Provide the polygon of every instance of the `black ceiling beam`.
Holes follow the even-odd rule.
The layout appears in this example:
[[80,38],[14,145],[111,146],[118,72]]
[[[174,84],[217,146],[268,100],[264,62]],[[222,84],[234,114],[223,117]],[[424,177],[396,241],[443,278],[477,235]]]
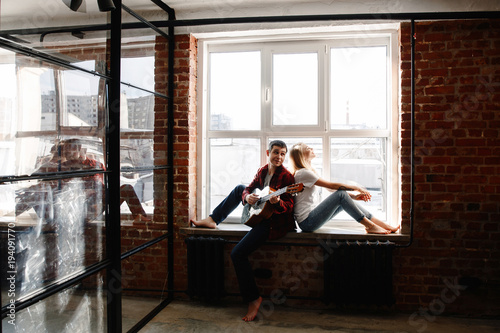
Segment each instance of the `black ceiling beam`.
[[[171,27],[211,25],[230,24],[257,23],[301,22],[321,21],[378,20],[392,20],[396,21],[425,20],[475,19],[488,18],[494,19],[500,17],[500,11],[474,11],[470,12],[426,12],[404,13],[353,14],[302,15],[280,16],[241,17],[227,18],[211,18],[199,19],[150,21],[150,23],[159,28]],[[109,24],[102,24],[98,25],[60,27],[56,27],[25,29],[0,30],[0,35],[29,35],[70,32],[77,30],[82,32],[87,31],[102,31],[111,29]],[[146,24],[139,22],[122,23],[122,30],[149,28]]]

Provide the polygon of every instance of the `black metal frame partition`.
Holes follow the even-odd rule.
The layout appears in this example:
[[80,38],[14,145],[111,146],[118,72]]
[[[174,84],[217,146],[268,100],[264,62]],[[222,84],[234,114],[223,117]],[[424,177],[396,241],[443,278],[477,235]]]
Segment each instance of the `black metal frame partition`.
[[[22,310],[36,303],[66,289],[99,272],[106,268],[106,288],[110,296],[107,301],[107,332],[122,332],[121,261],[163,240],[167,240],[168,259],[166,264],[168,272],[167,281],[168,297],[164,300],[127,332],[137,332],[149,322],[155,315],[169,304],[173,298],[173,250],[173,194],[174,190],[173,181],[173,125],[174,120],[173,109],[174,77],[174,26],[168,27],[168,33],[165,33],[122,4],[122,0],[114,0],[116,9],[111,12],[110,24],[94,26],[76,27],[77,31],[110,31],[110,70],[108,75],[79,68],[55,56],[18,44],[19,40],[11,35],[40,34],[42,42],[46,34],[75,31],[75,27],[67,28],[57,28],[6,30],[0,31],[0,47],[62,67],[81,71],[109,80],[107,105],[108,115],[108,124],[105,137],[106,143],[107,164],[106,211],[106,248],[107,258],[84,269],[76,276],[48,285],[31,297],[15,303],[16,312]],[[167,99],[168,110],[167,149],[167,166],[152,166],[153,170],[167,169],[167,232],[161,236],[122,254],[121,249],[121,237],[115,237],[121,233],[120,220],[120,112],[121,63],[122,9],[140,21],[127,28],[150,28],[168,40],[168,88],[167,95],[149,91],[155,96]],[[45,176],[14,176],[0,177],[0,184],[26,180],[49,179],[61,179],[69,174],[63,173],[59,175]],[[175,20],[175,11],[160,0],[150,0],[166,13],[169,20]],[[72,172],[71,176],[82,177],[96,172]],[[8,309],[6,305],[2,310],[2,319],[7,317]],[[4,330],[0,324],[0,333]]]

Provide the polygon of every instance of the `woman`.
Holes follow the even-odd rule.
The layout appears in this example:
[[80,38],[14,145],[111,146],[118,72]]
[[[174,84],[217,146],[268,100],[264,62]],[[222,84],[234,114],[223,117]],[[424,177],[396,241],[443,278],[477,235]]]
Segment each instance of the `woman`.
[[[298,194],[295,199],[294,210],[295,217],[301,230],[305,232],[311,232],[318,229],[333,217],[341,211],[344,210],[359,223],[363,224],[367,233],[374,234],[387,234],[399,230],[399,227],[392,227],[374,217],[367,211],[353,201],[360,200],[367,201],[371,200],[371,194],[367,191],[359,187],[326,181],[318,176],[312,167],[311,161],[316,157],[313,149],[302,143],[298,143],[293,146],[290,152],[290,157],[292,172],[294,175],[296,183],[303,183],[304,187],[304,191]],[[316,186],[324,187],[330,190],[337,190],[320,203],[315,200]],[[356,191],[360,194],[350,194],[345,191]]]

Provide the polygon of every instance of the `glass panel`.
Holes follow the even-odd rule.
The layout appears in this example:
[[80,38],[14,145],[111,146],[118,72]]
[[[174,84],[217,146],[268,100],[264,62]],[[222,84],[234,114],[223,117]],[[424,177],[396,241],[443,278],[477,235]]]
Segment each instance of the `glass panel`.
[[121,205],[120,209],[122,222],[128,221],[137,223],[138,222],[149,222],[152,218],[154,209],[153,202],[153,170],[149,171],[125,172],[121,172],[121,186],[120,190],[121,198]]
[[273,54],[273,125],[318,125],[318,57],[316,53],[303,53],[299,54]]
[[[228,138],[226,139],[210,139],[210,170],[209,191],[208,195],[209,199],[209,206],[210,213],[235,187],[240,184],[248,185],[253,179],[260,165],[260,139],[243,138],[239,139]],[[237,217],[239,222],[243,207],[241,204],[229,217]]]
[[[104,284],[104,272],[87,278],[77,285],[56,294],[36,303],[28,308],[19,311],[15,311],[15,315],[8,316],[2,320],[2,329],[3,333],[36,332],[107,332],[106,317],[107,308],[106,293],[103,288]],[[2,299],[4,299],[3,288],[2,290]]]
[[[120,128],[124,130],[128,133],[127,129],[137,132],[147,130],[152,130],[154,127],[154,119],[155,97],[153,94],[122,84],[121,86],[122,90],[120,112]],[[152,137],[152,132],[150,136]]]
[[[62,110],[60,122],[62,126],[95,127],[101,127],[105,124],[99,122],[98,109],[99,94],[103,95],[103,91],[99,92],[100,84],[100,79],[99,77],[73,70],[65,70],[60,73],[62,101],[61,110]],[[55,107],[58,95],[53,94],[48,97]],[[55,114],[55,108],[47,111],[47,112]]]
[[[102,216],[104,199],[99,180],[96,185],[93,177],[78,178],[44,181],[30,181],[0,185],[0,194],[2,198],[0,222],[2,254],[8,249],[12,255],[2,257],[2,267],[7,267],[16,272],[16,297],[19,298],[39,289],[47,284],[72,274],[103,259],[104,255],[103,232],[104,220],[95,216]],[[2,284],[6,272],[2,270]]]
[[34,62],[30,59],[20,55],[7,54],[1,59],[12,60],[16,62],[0,65],[0,74],[3,78],[0,96],[0,176],[29,175],[38,170],[43,162],[49,160],[52,154],[51,149],[63,140],[70,137],[80,137],[91,146],[82,149],[82,155],[86,149],[89,154],[100,155],[102,163],[102,138],[105,122],[104,115],[103,98],[105,94],[105,81],[93,75],[54,67],[42,62]]
[[9,175],[14,175],[16,171],[15,163],[11,163],[15,160],[15,139],[17,118],[18,114],[17,91],[17,84],[15,58],[15,53],[0,48],[0,77],[2,78],[0,81],[0,176]]
[[[387,181],[386,177],[387,169],[386,139],[382,138],[336,138],[331,140],[331,177],[332,181],[348,184],[355,184],[369,190],[372,195],[372,201],[361,204],[367,207],[370,212],[380,219],[386,220]],[[346,214],[338,214],[335,219],[340,219],[349,218]]]
[[387,129],[387,92],[388,88],[387,67],[387,53],[386,46],[379,46],[375,47],[355,47],[331,48],[331,129]]
[[42,52],[58,58],[75,66],[105,74],[106,70],[109,48],[109,31],[80,31],[76,28],[72,31],[61,32],[56,29],[49,29],[43,33],[31,33],[29,29],[42,30],[46,27],[55,27],[54,18],[63,16],[68,20],[65,22],[71,22],[75,19],[80,22],[91,21],[96,25],[103,25],[108,23],[109,16],[100,14],[97,5],[85,6],[85,1],[83,1],[79,11],[74,13],[65,5],[71,1],[54,1],[49,3],[43,0],[30,0],[25,2],[27,6],[21,6],[11,1],[2,3],[1,20],[3,30],[14,30],[9,36],[16,39],[21,44],[33,48],[38,52]]
[[[122,58],[121,63],[121,81],[125,82],[150,91],[154,91],[155,68],[154,65],[155,60],[154,57],[154,40],[148,45],[150,46],[145,45],[144,48],[139,48],[132,50],[124,50],[125,54],[121,56],[124,56],[132,51],[141,54],[145,54],[142,56],[138,56]],[[129,93],[125,87],[124,93],[129,97]],[[133,93],[130,97],[134,97]]]
[[129,330],[164,300],[169,295],[165,290],[167,284],[167,276],[168,272],[166,262],[166,256],[167,240],[164,240],[140,252],[122,260],[122,317],[123,333]]
[[[158,33],[150,29],[139,29],[129,30],[128,34],[123,33],[121,41],[121,82],[127,83],[152,92],[155,91],[155,46]],[[122,10],[122,17],[123,22],[140,22],[137,18],[131,15],[126,10]],[[134,4],[134,1],[123,1],[123,4],[136,12],[137,3]],[[168,42],[164,39],[160,44],[160,52],[167,53],[167,48]],[[162,85],[166,85],[166,77],[167,73],[163,73],[164,80],[160,79]],[[135,95],[129,95],[129,91],[122,89],[123,93],[130,97],[138,97]],[[167,34],[167,28],[159,28]]]
[[254,52],[210,53],[209,88],[209,114],[210,130],[259,130],[261,126],[261,67],[260,52],[256,51]]

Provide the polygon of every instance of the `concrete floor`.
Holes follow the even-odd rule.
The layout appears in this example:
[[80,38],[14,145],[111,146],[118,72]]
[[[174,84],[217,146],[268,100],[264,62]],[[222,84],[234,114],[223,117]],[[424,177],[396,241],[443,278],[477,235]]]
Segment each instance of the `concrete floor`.
[[225,301],[221,304],[213,305],[192,301],[173,301],[139,332],[144,333],[171,332],[201,332],[205,333],[216,332],[268,332],[272,333],[291,332],[388,332],[409,333],[413,332],[424,333],[436,332],[443,333],[449,332],[454,333],[479,333],[500,332],[500,319],[477,319],[439,316],[430,321],[424,317],[410,314],[380,313],[356,313],[352,311],[330,310],[318,310],[275,305],[269,302],[264,304],[256,321],[249,323],[244,322],[240,319],[246,312],[246,306],[240,302]]

